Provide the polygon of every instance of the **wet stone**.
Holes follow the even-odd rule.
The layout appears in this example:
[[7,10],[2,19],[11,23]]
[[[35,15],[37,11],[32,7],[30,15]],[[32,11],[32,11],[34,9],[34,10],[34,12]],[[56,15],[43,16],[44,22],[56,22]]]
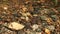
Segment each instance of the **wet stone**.
[[49,15],[53,15],[57,14],[53,11],[49,12]]
[[39,28],[35,30],[37,31],[35,32],[41,32],[42,31],[41,28]]
[[54,29],[56,28],[52,25],[46,27],[48,28],[48,29],[52,31],[56,30]]
[[58,17],[55,15],[51,15],[52,20],[54,21],[58,20]]
[[13,14],[14,17],[21,17],[17,14]]
[[57,8],[57,9],[60,14],[60,7]]
[[31,27],[31,23],[25,23],[25,24],[26,27],[24,28],[29,29],[33,29]]
[[48,26],[48,24],[45,20],[44,22],[43,20],[42,25],[44,27]]
[[36,34],[36,32],[32,31],[31,30],[30,34]]
[[41,20],[45,20],[47,17],[45,16],[40,16]]
[[0,21],[4,19],[2,18],[0,18]]
[[16,34],[25,34],[25,32],[23,31],[18,31],[18,33]]
[[[54,2],[57,0],[52,0],[54,1],[50,0],[49,1],[47,0],[0,0],[0,34],[60,34],[59,30],[60,32],[60,26],[59,28],[60,24],[60,4],[59,6],[57,5],[56,7]],[[60,1],[58,0],[58,5]],[[2,25],[3,25],[3,26],[2,27]]]

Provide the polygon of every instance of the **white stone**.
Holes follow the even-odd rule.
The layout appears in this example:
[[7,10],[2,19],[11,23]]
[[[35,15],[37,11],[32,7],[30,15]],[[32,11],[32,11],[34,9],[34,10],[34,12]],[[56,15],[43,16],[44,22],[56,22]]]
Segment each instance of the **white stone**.
[[35,30],[39,27],[37,26],[39,25],[35,24],[32,26],[33,30]]
[[15,30],[20,30],[24,28],[24,25],[20,24],[17,22],[13,22],[11,23],[10,23],[8,27]]
[[28,19],[30,18],[26,17],[26,21],[30,20]]
[[9,8],[5,7],[3,8],[6,10]]

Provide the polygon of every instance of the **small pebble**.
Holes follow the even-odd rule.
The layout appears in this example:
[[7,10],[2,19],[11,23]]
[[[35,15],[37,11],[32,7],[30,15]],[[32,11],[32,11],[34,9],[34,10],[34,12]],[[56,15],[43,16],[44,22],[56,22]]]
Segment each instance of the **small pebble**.
[[2,7],[6,10],[9,8],[6,7]]
[[40,32],[43,31],[39,28],[35,30],[38,32]]
[[50,34],[50,30],[46,28],[45,31],[45,33]]
[[46,20],[47,17],[45,16],[40,16],[41,20]]
[[8,28],[10,28],[16,30],[20,30],[24,28],[25,26],[21,24],[20,24],[17,22],[13,22],[9,24]]
[[49,30],[53,31],[54,29],[55,31],[55,28],[52,24],[51,26],[47,26]]
[[35,24],[32,26],[33,30],[35,30],[39,27],[37,26],[39,25]]

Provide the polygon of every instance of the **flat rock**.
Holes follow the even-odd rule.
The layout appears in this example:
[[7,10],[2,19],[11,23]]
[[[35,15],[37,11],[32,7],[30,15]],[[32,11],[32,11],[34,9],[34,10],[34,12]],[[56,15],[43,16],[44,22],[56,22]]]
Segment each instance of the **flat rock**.
[[13,22],[9,24],[8,28],[10,28],[16,30],[20,30],[24,28],[24,25],[21,24],[16,22]]

